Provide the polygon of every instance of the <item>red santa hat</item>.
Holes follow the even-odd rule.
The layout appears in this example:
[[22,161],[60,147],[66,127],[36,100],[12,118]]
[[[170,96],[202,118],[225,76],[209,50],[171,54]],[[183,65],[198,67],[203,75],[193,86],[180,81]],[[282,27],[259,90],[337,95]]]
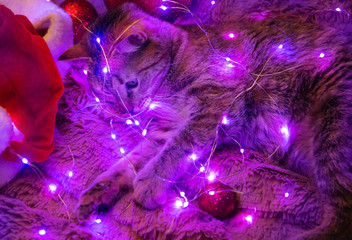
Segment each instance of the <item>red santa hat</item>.
[[11,141],[9,146],[2,152],[2,156],[7,160],[18,161],[20,155],[26,158],[31,162],[43,162],[53,150],[53,138],[55,117],[57,109],[57,102],[63,91],[63,86],[61,78],[51,54],[43,38],[39,36],[34,28],[27,18],[23,16],[16,16],[6,7],[0,5],[0,106],[6,110],[14,124],[24,136],[23,141]]

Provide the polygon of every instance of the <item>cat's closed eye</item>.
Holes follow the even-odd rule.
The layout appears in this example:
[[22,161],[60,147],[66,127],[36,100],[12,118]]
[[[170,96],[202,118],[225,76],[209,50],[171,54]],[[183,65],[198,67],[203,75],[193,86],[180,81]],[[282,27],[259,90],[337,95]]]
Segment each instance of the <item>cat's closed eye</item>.
[[134,80],[131,80],[127,82],[126,81],[126,85],[127,89],[132,89],[138,86],[138,80],[136,79],[132,79]]

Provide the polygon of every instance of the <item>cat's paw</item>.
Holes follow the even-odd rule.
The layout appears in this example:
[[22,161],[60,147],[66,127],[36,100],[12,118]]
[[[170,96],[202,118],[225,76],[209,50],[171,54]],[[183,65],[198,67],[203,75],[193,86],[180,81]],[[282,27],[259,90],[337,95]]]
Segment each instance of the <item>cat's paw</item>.
[[77,217],[79,221],[83,222],[89,218],[91,214],[95,214],[100,215],[108,211],[124,194],[132,189],[132,186],[134,175],[133,171],[127,168],[115,168],[110,169],[97,177],[93,184],[87,190],[83,192],[80,198],[78,206],[76,212]]
[[148,209],[155,209],[161,206],[166,203],[167,199],[167,193],[169,185],[167,182],[158,177],[154,173],[143,171],[145,172],[140,172],[137,176],[134,181],[134,191],[133,195],[135,202]]

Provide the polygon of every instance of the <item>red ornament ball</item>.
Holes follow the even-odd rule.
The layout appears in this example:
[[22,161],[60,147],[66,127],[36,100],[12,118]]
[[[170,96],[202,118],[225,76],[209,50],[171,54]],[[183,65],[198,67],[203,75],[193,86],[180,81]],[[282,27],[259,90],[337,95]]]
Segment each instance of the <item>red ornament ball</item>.
[[238,203],[237,198],[237,194],[230,187],[223,184],[221,182],[215,181],[214,183],[210,183],[206,185],[198,199],[199,208],[207,212],[213,216],[218,219],[224,219],[233,216]]
[[87,31],[84,27],[88,28],[90,24],[91,24],[97,19],[98,15],[96,10],[93,6],[92,4],[85,0],[65,0],[64,2],[60,4],[61,8],[63,8],[71,17],[73,21],[74,42],[75,44],[81,41],[84,35]]

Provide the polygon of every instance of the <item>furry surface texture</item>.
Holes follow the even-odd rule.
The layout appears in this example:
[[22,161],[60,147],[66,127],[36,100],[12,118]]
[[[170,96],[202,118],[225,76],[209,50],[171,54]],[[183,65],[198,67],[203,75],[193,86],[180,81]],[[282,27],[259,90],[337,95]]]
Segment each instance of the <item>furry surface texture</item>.
[[[246,152],[243,166],[242,157],[233,149],[218,149],[212,164],[217,165],[228,183],[244,193],[238,195],[240,204],[236,217],[223,221],[219,221],[197,207],[197,202],[192,202],[188,208],[180,211],[172,208],[173,202],[169,202],[161,208],[154,211],[148,211],[134,204],[131,193],[126,194],[115,206],[111,212],[101,218],[102,222],[98,224],[92,219],[85,227],[75,224],[74,213],[80,192],[91,184],[96,177],[121,157],[119,148],[133,149],[140,139],[131,131],[125,131],[125,125],[116,123],[114,127],[119,138],[119,145],[110,136],[110,125],[94,114],[95,103],[89,101],[84,89],[69,77],[66,82],[64,95],[60,102],[57,120],[56,149],[47,161],[38,166],[46,179],[46,184],[28,165],[12,183],[1,189],[0,204],[0,239],[27,239],[37,235],[40,229],[46,229],[48,239],[118,239],[143,239],[265,239],[302,238],[302,234],[314,231],[329,218],[329,212],[324,210],[318,192],[308,178],[283,169],[263,163],[263,159],[255,153]],[[69,221],[65,206],[60,200],[57,194],[51,194],[48,190],[49,183],[55,183],[58,187],[57,192],[66,203],[71,219]],[[254,214],[254,225],[248,225],[243,222],[243,217],[249,213]],[[198,179],[193,181],[187,181],[183,188],[190,188],[198,186]],[[290,191],[290,198],[282,197],[286,191]],[[70,178],[67,173],[72,170],[74,175]]]
[[[54,239],[232,239],[312,239],[317,236],[321,239],[333,239],[323,231],[334,225],[333,210],[326,206],[313,180],[288,170],[269,164],[260,154],[246,150],[244,160],[237,150],[230,147],[218,148],[211,162],[211,167],[215,166],[221,174],[219,178],[239,191],[238,198],[239,204],[236,216],[221,222],[198,208],[197,201],[191,201],[190,206],[184,209],[174,209],[173,204],[178,191],[172,190],[168,202],[160,208],[149,212],[134,203],[131,192],[126,193],[117,203],[109,213],[101,217],[101,223],[94,222],[97,217],[91,218],[85,226],[79,226],[74,214],[80,193],[93,183],[96,177],[122,158],[120,147],[126,148],[126,154],[134,149],[142,138],[133,131],[127,131],[123,121],[110,122],[101,118],[96,114],[99,106],[91,96],[87,96],[86,89],[77,83],[84,75],[81,69],[72,75],[76,81],[69,77],[65,81],[65,93],[60,102],[57,119],[56,148],[49,160],[39,166],[45,181],[39,181],[40,177],[27,165],[15,181],[0,190],[0,239],[30,238],[37,237],[39,229],[46,229],[48,238]],[[243,9],[249,9],[252,13],[257,11],[252,18],[259,19],[276,10],[286,10],[278,1],[262,1],[263,9],[271,9],[272,11],[263,11],[257,6],[252,7],[247,2],[224,0],[210,11],[204,0],[195,1],[195,10],[206,18],[206,22],[214,22],[225,21],[239,14],[247,14]],[[190,180],[184,175],[184,183],[178,186],[186,191],[199,188],[199,179]],[[294,5],[286,9],[299,9],[298,15],[314,11],[306,1],[301,1],[307,3],[304,7]],[[329,9],[339,3],[331,1],[322,1],[322,8]],[[56,193],[50,193],[47,186],[54,182],[58,187]],[[313,15],[315,22],[326,17],[323,11]],[[248,213],[253,215],[253,224],[247,224],[244,218]],[[111,124],[116,135],[116,140],[111,138]],[[73,172],[72,178],[68,176],[69,171]],[[284,197],[285,192],[291,193],[288,197]],[[318,1],[310,1],[316,5]],[[290,5],[287,0],[284,5]],[[335,24],[332,20],[328,24]]]

